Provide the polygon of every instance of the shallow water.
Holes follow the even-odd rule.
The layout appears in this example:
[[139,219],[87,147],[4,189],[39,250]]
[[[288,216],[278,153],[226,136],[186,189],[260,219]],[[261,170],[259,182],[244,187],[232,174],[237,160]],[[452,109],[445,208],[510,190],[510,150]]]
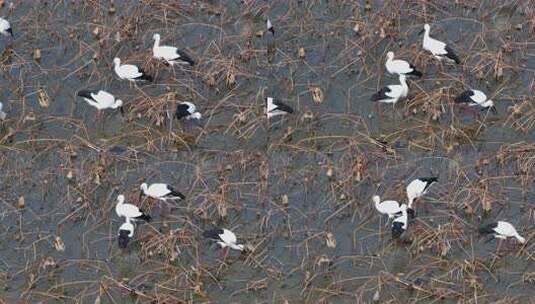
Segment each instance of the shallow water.
[[[510,160],[499,166],[495,158],[499,150],[512,143],[533,143],[535,131],[520,132],[510,125],[508,107],[533,97],[529,87],[534,78],[533,35],[526,17],[529,1],[514,1],[518,5],[503,7],[501,1],[474,2],[475,10],[438,1],[393,3],[372,0],[370,12],[350,1],[251,1],[250,7],[237,1],[115,2],[116,13],[108,14],[110,3],[93,3],[83,6],[66,1],[43,3],[15,2],[13,11],[3,10],[13,27],[17,39],[1,38],[3,48],[11,45],[14,52],[2,66],[2,100],[9,119],[3,124],[2,139],[11,127],[13,136],[0,142],[0,200],[2,204],[0,250],[0,296],[8,302],[93,303],[99,297],[102,303],[176,302],[219,303],[369,303],[377,289],[384,303],[436,303],[441,297],[428,293],[441,287],[446,295],[445,303],[529,302],[533,288],[530,235],[533,225],[533,165],[521,177],[518,165]],[[477,119],[458,112],[447,98],[425,99],[445,111],[437,122],[421,111],[413,115],[414,99],[376,111],[368,98],[383,85],[398,81],[385,73],[383,66],[386,50],[395,50],[396,56],[412,60],[424,73],[422,80],[410,80],[411,95],[435,94],[441,86],[453,96],[467,87],[481,88],[494,98],[500,115]],[[388,227],[372,207],[371,196],[377,192],[383,198],[405,200],[404,187],[412,178],[434,174],[441,179],[419,206],[418,217],[410,226],[408,236],[413,245],[391,241]],[[116,195],[125,192],[129,201],[150,210],[155,221],[137,226],[136,237],[127,250],[118,250],[115,237],[121,221],[113,212]],[[474,231],[481,223],[496,219],[510,220],[529,241],[521,252],[517,247],[495,260],[496,241],[487,242]],[[465,60],[463,67],[439,66],[420,47],[418,32],[426,21],[432,24],[432,36],[451,42]],[[216,225],[233,229],[241,239],[255,248],[252,254],[230,253],[222,267],[220,252],[201,237],[201,231]],[[126,102],[127,116],[108,111],[102,121],[95,121],[95,111],[75,96],[81,88],[105,88]],[[151,60],[152,34],[159,32],[165,44],[183,46],[199,63],[193,68],[168,68]],[[137,198],[142,181],[171,183],[189,198],[173,207]],[[157,75],[154,83],[133,87],[114,78],[110,64],[116,55],[126,62],[140,64]],[[162,101],[158,97],[175,91],[177,100],[193,100],[205,116],[200,126],[174,120],[171,126],[161,109],[173,110],[176,100]],[[436,240],[423,249],[417,246],[429,232],[449,224],[460,226],[461,235],[445,234],[450,248],[441,258]],[[265,96],[278,97],[294,107],[296,114],[267,122],[262,111]],[[506,44],[513,50],[505,55],[504,79],[495,81],[492,63],[486,63]],[[493,201],[491,214],[484,215],[477,183],[482,179]],[[276,34],[254,35],[264,29],[266,15],[274,23]],[[37,90],[44,89],[51,99],[48,108],[39,105]],[[324,95],[323,103],[314,102],[309,89],[320,86]],[[396,21],[383,40],[379,35],[387,17]],[[56,235],[66,244],[63,253],[52,246]],[[422,290],[410,290],[404,283],[422,280]],[[354,168],[358,159],[365,163],[360,181]],[[475,163],[483,158],[490,161],[478,174]],[[326,245],[327,232],[337,240],[334,249]],[[237,78],[233,88],[225,83],[229,72]],[[447,136],[453,128],[473,135]],[[38,64],[32,58],[35,47],[43,54]],[[465,204],[474,208],[474,216],[464,213]],[[99,26],[102,46],[92,32]],[[358,20],[362,24],[359,35],[352,30]],[[298,47],[305,48],[305,59],[298,58]],[[155,116],[164,117],[164,125],[155,125]],[[23,195],[26,207],[21,210],[16,206]],[[56,266],[42,264],[51,256]],[[208,75],[214,77],[215,85],[209,86]],[[522,31],[513,27],[522,22]],[[126,289],[136,289],[137,297]]]

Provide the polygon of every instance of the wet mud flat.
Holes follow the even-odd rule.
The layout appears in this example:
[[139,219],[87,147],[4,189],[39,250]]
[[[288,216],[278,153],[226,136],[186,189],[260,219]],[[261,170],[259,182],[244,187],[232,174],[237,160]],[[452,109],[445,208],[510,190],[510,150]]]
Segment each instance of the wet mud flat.
[[[533,258],[535,131],[535,104],[533,100],[535,72],[535,6],[529,1],[295,1],[90,1],[4,2],[2,14],[12,25],[15,38],[1,37],[0,60],[3,110],[7,115],[0,127],[0,234],[0,299],[6,303],[373,303],[531,303],[535,273]],[[388,220],[377,213],[371,196],[406,202],[405,186],[416,177],[436,174],[440,180],[416,206],[417,214],[400,240],[392,240]],[[388,50],[416,65],[424,77],[409,79],[409,97],[395,105],[374,106],[369,97],[385,85],[397,83],[397,78],[387,74],[384,65]],[[117,230],[123,221],[114,212],[117,194],[151,213],[153,221],[136,226],[135,236],[125,251],[117,247]],[[460,65],[441,64],[421,48],[423,24],[430,23],[433,37],[452,44],[461,59]],[[86,88],[105,89],[124,101],[124,116],[118,111],[104,111],[103,119],[75,93]],[[476,116],[454,104],[453,98],[468,87],[483,90],[495,101],[498,113],[480,112]],[[170,67],[152,57],[153,34],[160,33],[163,44],[180,47],[195,59],[196,65]],[[216,226],[230,228],[250,250],[241,254],[231,250],[227,256],[202,236],[202,231]],[[476,232],[482,224],[502,219],[513,223],[527,241],[524,245],[511,241],[501,244]],[[187,200],[164,203],[138,196],[142,182],[168,182],[185,194]],[[152,83],[133,85],[117,79],[112,69],[114,56],[142,67],[155,78]],[[199,123],[171,118],[178,102],[193,101],[204,116]],[[266,120],[265,97],[276,97],[295,109],[293,114]],[[275,35],[265,29],[268,18],[274,26]]]

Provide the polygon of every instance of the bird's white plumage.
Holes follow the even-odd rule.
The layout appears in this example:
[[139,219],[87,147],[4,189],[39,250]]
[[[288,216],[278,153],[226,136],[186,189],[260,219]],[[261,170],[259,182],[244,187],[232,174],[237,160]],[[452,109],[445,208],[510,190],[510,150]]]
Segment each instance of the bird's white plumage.
[[470,97],[475,103],[479,104],[484,103],[487,99],[487,98],[486,94],[479,90],[476,90],[472,89],[473,95]]
[[96,108],[99,110],[109,109],[107,108],[115,109],[122,106],[123,104],[122,100],[118,99],[117,99],[111,94],[105,91],[101,90],[100,90],[95,94],[96,93],[91,93],[91,95],[92,99],[86,98],[84,96],[84,99],[87,103]]
[[3,110],[3,104],[4,103],[0,102],[0,120],[5,120],[5,119],[7,116],[7,114],[1,110]]
[[408,200],[408,208],[412,208],[413,201],[427,193],[429,186],[426,190],[427,183],[419,179],[415,179],[410,183],[409,184],[406,189]]
[[178,62],[176,60],[180,58],[180,55],[178,51],[178,48],[170,46],[161,46],[159,45],[160,41],[160,35],[155,33],[153,37],[154,41],[153,52],[153,57],[156,59],[162,59],[169,63],[171,65],[172,65]]
[[168,188],[168,185],[163,183],[156,183],[152,184],[149,186],[145,183],[141,184],[141,188],[143,191],[145,195],[155,198],[160,198],[164,196],[169,194],[171,192]]
[[495,236],[496,238],[505,239],[508,237],[513,237],[517,239],[520,243],[525,243],[525,238],[519,235],[519,234],[513,225],[508,222],[503,221],[499,221],[498,220],[497,225],[493,230],[496,232]]
[[389,85],[386,87],[390,90],[388,92],[384,92],[387,98],[380,99],[376,101],[386,103],[397,103],[400,99],[405,98],[408,94],[408,90],[409,90],[408,86],[406,82],[406,76],[400,73],[399,78],[400,84],[398,85]]
[[142,76],[143,75],[137,66],[129,64],[127,64],[121,65],[121,63],[120,58],[114,58],[114,70],[116,74],[120,79],[124,79],[128,80],[133,81],[137,78]]
[[240,250],[240,251],[244,249],[244,246],[241,244],[236,244],[237,240],[237,238],[235,234],[231,231],[227,229],[223,228],[223,233],[218,235],[220,236],[221,241],[216,242],[223,248],[228,247],[229,247],[236,250]]
[[414,70],[407,61],[401,60],[398,59],[394,60],[394,53],[392,52],[388,52],[387,55],[387,60],[385,66],[387,70],[390,74],[405,74],[413,72]]
[[196,107],[193,103],[189,102],[182,102],[180,103],[188,106],[187,112],[191,114],[187,116],[186,117],[187,120],[192,119],[201,119],[202,116],[200,112],[197,111]]
[[430,37],[430,27],[427,23],[426,25],[425,23],[424,28],[425,34],[424,32],[423,47],[424,49],[432,53],[436,58],[440,60],[443,59],[443,55],[447,54],[448,53],[446,49],[446,43],[443,42]]
[[495,105],[494,104],[492,100],[488,99],[487,98],[486,94],[479,90],[472,89],[473,95],[469,97],[474,102],[469,104],[471,106],[491,107]]
[[126,218],[126,222],[121,225],[119,229],[119,231],[127,231],[129,232],[128,237],[131,238],[133,237],[134,233],[134,226],[132,223],[130,218]]
[[273,25],[272,24],[270,20],[271,19],[267,19],[266,26],[268,31],[272,31],[270,32],[274,33]]
[[164,183],[154,183],[149,186],[147,183],[142,183],[144,184],[141,184],[140,188],[146,196],[148,196],[152,198],[161,200],[165,201],[169,199],[178,199],[181,197],[175,196],[169,196],[173,192],[171,187],[168,185]]
[[425,23],[424,28],[425,32],[423,42],[423,48],[431,53],[436,58],[439,60],[446,59],[449,61],[455,61],[456,63],[460,63],[459,59],[454,53],[452,49],[445,43],[434,38],[430,37],[430,25]]
[[[268,97],[267,100],[267,107],[268,117],[270,113],[276,109],[276,105],[273,103],[274,99],[272,97]],[[278,115],[282,114],[284,113],[280,113]],[[272,116],[275,115],[274,113]]]
[[396,214],[402,211],[402,209],[400,205],[397,201],[391,200],[386,200],[381,202],[380,198],[378,195],[374,195],[372,199],[375,205],[375,208],[382,214],[387,214],[389,218],[393,218]]
[[266,112],[268,119],[274,116],[289,114],[287,113],[289,112],[278,109],[278,107],[275,103],[275,102],[274,98],[270,97],[268,97],[266,98],[267,106],[267,110]]
[[118,195],[117,199],[117,203],[115,208],[116,214],[120,217],[130,218],[131,219],[142,216],[143,214],[137,206],[130,204],[124,203],[125,198],[124,195]]
[[188,112],[192,114],[196,112],[197,112],[196,107],[193,103],[189,102],[183,102],[180,104],[184,104],[188,106]]
[[6,20],[4,18],[0,18],[0,33],[5,36],[6,36],[13,35],[7,31],[11,29],[10,23]]
[[407,210],[407,206],[406,204],[402,204],[400,208],[401,210],[402,215],[395,218],[392,223],[402,223],[402,229],[405,230],[407,229],[408,215]]

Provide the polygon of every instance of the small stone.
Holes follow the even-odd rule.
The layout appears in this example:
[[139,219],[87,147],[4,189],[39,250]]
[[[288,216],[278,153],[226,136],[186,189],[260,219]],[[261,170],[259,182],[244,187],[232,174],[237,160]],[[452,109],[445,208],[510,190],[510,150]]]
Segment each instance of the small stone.
[[285,194],[282,196],[281,203],[284,206],[288,206],[289,202],[289,199],[287,195]]
[[334,170],[332,166],[329,166],[327,170],[327,174],[326,172],[327,177],[331,178],[331,176],[332,178],[334,174]]
[[313,87],[309,90],[311,91],[314,102],[318,103],[322,103],[324,99],[324,96],[322,91],[321,88],[317,87]]
[[305,57],[305,49],[302,47],[300,47],[298,51],[298,54],[299,58],[304,59]]
[[34,50],[34,52],[33,57],[35,61],[39,62],[41,58],[41,50],[37,48],[37,49]]
[[373,302],[379,302],[380,298],[380,295],[379,290],[375,290],[377,291],[374,293],[373,298],[372,297]]
[[353,31],[357,33],[361,32],[360,31],[360,24],[358,21],[353,28]]
[[18,208],[21,209],[25,208],[25,200],[23,196],[20,196],[18,200]]
[[326,244],[328,248],[335,248],[336,246],[336,239],[332,233],[328,232],[326,235]]
[[100,29],[99,27],[95,27],[95,28],[92,33],[93,33],[94,36],[97,37],[100,35]]
[[53,243],[54,248],[59,252],[64,252],[65,250],[65,245],[61,238],[58,236],[56,236]]
[[48,94],[43,89],[39,89],[38,94],[38,101],[41,107],[46,108],[48,108],[50,104],[50,100]]

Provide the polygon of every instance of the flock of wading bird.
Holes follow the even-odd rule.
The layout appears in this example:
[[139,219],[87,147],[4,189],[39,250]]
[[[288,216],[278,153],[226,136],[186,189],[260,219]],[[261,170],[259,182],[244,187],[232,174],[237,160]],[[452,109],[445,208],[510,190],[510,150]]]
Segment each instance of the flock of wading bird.
[[[409,183],[406,189],[408,204],[402,204],[393,200],[382,201],[378,195],[372,197],[375,207],[381,214],[386,214],[392,221],[391,226],[392,238],[399,238],[408,228],[409,218],[415,218],[414,202],[426,194],[432,185],[438,182],[438,177],[420,177]],[[409,89],[406,79],[408,76],[423,77],[422,73],[409,62],[394,58],[394,52],[388,52],[385,67],[390,74],[398,75],[400,84],[386,86],[370,97],[373,102],[394,104],[408,95]],[[118,246],[125,249],[134,235],[135,223],[139,221],[150,221],[152,217],[134,204],[125,203],[125,196],[121,194],[117,196],[117,203],[115,209],[117,215],[124,218],[125,222],[120,226],[118,234]],[[96,108],[98,117],[102,110],[119,108],[123,114],[123,102],[110,93],[103,90],[80,90],[76,93],[90,105]],[[430,36],[430,25],[425,23],[424,28],[423,49],[431,53],[436,59],[459,64],[461,61],[451,46]],[[167,65],[182,64],[195,65],[195,61],[185,52],[173,46],[160,46],[160,34],[154,34],[153,57],[159,60],[163,60]],[[497,112],[493,102],[481,91],[469,88],[454,99],[455,103],[464,104],[469,108]],[[161,201],[185,199],[184,195],[168,184],[156,183],[150,185],[143,183],[140,187],[140,194]],[[136,65],[128,64],[122,64],[120,58],[113,59],[115,73],[119,79],[134,82],[144,81],[152,82],[154,78]],[[479,228],[479,233],[490,234],[499,239],[515,238],[521,243],[527,242],[516,230],[513,225],[505,221],[498,221]],[[215,228],[203,232],[203,236],[213,240],[223,248],[230,248],[241,251],[247,249],[243,244],[239,244],[236,236],[232,231],[222,228]],[[266,114],[268,119],[280,115],[290,114],[295,111],[288,105],[272,97],[266,97]],[[180,102],[177,106],[175,114],[177,119],[191,119],[200,120],[202,116],[193,103],[189,102]],[[7,20],[0,18],[0,34],[13,37],[13,32]],[[267,30],[275,36],[275,31],[269,18],[267,24]],[[7,114],[1,110],[3,106],[0,102],[0,119],[5,121]]]

